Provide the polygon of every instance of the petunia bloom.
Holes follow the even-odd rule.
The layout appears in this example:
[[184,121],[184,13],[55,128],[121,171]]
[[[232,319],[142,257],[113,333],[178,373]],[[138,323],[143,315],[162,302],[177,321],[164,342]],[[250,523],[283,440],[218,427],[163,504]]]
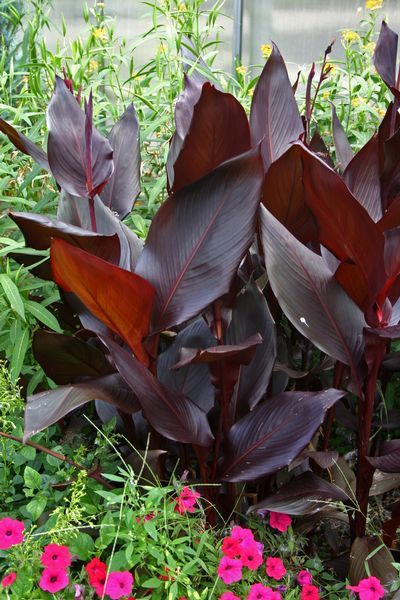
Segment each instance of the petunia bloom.
[[256,583],[251,586],[249,593],[246,600],[280,600],[281,596],[279,592],[273,591],[270,587],[266,587],[260,583]]
[[128,571],[122,571],[118,572],[112,572],[110,573],[107,581],[105,590],[112,600],[118,600],[118,599],[131,594],[134,580],[133,575]]
[[297,577],[297,581],[300,586],[309,585],[311,585],[312,581],[312,575],[309,571],[305,570],[301,570],[298,574]]
[[280,580],[286,573],[286,569],[281,559],[280,558],[268,557],[266,561],[266,571],[268,576],[276,580]]
[[357,586],[346,586],[346,588],[354,592],[359,594],[359,600],[378,600],[384,597],[385,593],[384,587],[381,584],[380,580],[377,577],[371,576],[361,580]]
[[15,545],[22,543],[23,537],[24,523],[20,521],[13,519],[9,517],[5,517],[0,520],[0,549],[5,550]]
[[221,549],[223,554],[231,558],[235,558],[240,554],[241,546],[240,542],[236,539],[230,536],[231,537],[225,537],[223,540]]
[[61,569],[65,569],[71,565],[71,553],[68,547],[66,546],[54,544],[48,544],[44,549],[40,559],[42,564],[46,567],[52,568],[55,570]]
[[311,585],[306,584],[302,587],[301,596],[301,600],[319,600],[320,597],[318,587]]
[[199,493],[186,486],[185,486],[180,493],[176,500],[176,505],[175,510],[181,514],[183,514],[186,512],[192,513],[195,511],[195,507],[197,503],[197,499],[200,497]]
[[61,590],[68,586],[69,582],[68,574],[65,570],[59,569],[55,570],[54,568],[47,568],[43,570],[41,578],[39,582],[39,586],[43,591],[47,591],[52,594],[56,593]]
[[100,576],[105,578],[107,571],[107,567],[105,563],[101,561],[98,557],[94,557],[85,567],[85,569],[88,575],[91,584],[93,580],[97,580]]
[[278,530],[283,533],[287,531],[288,527],[292,524],[292,518],[288,515],[283,513],[275,512],[270,512],[269,524],[273,528]]
[[1,584],[3,588],[6,588],[12,585],[16,579],[17,575],[16,572],[12,572],[8,574],[1,580]]
[[242,564],[240,560],[234,559],[224,556],[221,560],[219,564],[217,572],[219,576],[225,584],[230,584],[241,580],[242,576]]
[[231,537],[236,540],[237,540],[239,544],[240,544],[246,541],[249,542],[254,541],[254,536],[252,531],[251,530],[247,528],[243,528],[239,526],[234,526],[231,533]]
[[256,542],[243,542],[240,547],[241,547],[239,558],[244,566],[252,570],[258,569],[263,562],[263,558],[258,546]]
[[219,600],[240,600],[240,598],[231,592],[229,591],[223,593],[222,594],[219,598]]

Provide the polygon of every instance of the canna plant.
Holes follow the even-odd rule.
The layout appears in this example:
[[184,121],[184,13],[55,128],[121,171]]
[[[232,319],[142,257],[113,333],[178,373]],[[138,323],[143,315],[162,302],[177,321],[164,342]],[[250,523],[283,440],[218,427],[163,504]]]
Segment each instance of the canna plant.
[[[34,334],[33,350],[38,362],[59,387],[28,397],[25,412],[25,439],[56,422],[75,409],[95,399],[100,416],[108,404],[118,413],[128,438],[139,450],[150,436],[151,449],[166,451],[205,484],[221,482],[221,487],[204,487],[204,493],[224,511],[231,511],[246,484],[259,500],[250,510],[319,516],[329,511],[329,501],[345,503],[352,542],[350,577],[356,584],[364,575],[364,562],[368,557],[370,571],[389,584],[394,576],[390,551],[366,533],[369,493],[390,489],[385,473],[400,473],[400,440],[371,444],[372,428],[376,426],[377,388],[392,339],[400,338],[399,151],[400,122],[394,78],[396,34],[383,24],[375,55],[376,68],[395,96],[378,131],[354,157],[336,114],[332,114],[338,166],[336,170],[316,129],[311,137],[313,106],[310,71],[305,117],[301,118],[283,59],[275,45],[255,88],[249,119],[239,102],[204,79],[203,71],[185,74],[185,88],[175,107],[175,128],[166,165],[169,196],[153,219],[144,247],[122,220],[131,211],[140,188],[140,162],[137,118],[131,104],[105,138],[93,125],[92,95],[80,108],[81,92],[75,97],[71,80],[58,78],[47,112],[47,154],[2,120],[0,128],[16,146],[52,173],[60,189],[57,219],[28,213],[10,213],[31,248],[50,249],[50,259],[39,267],[41,277],[54,280],[61,289],[66,335],[41,329]],[[339,479],[338,454],[328,449],[335,409],[354,424],[358,436],[356,485]],[[289,465],[297,469],[292,480],[277,489],[276,474]],[[390,524],[384,524],[384,536],[389,545],[399,521],[396,506]],[[301,365],[294,365],[292,357],[301,353]],[[162,461],[161,473],[170,467],[168,461]],[[327,49],[320,78],[324,78]]]

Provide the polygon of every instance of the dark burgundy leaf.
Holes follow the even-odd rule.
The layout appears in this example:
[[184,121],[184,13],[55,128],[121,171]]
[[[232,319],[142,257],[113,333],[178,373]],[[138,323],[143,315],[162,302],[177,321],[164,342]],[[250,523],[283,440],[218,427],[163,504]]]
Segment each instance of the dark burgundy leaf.
[[[49,249],[51,244],[51,239],[61,239],[76,247],[91,253],[113,264],[118,264],[120,257],[120,245],[118,235],[101,235],[44,215],[30,213],[10,212],[9,215],[18,226],[22,232],[27,246],[39,250]],[[81,201],[87,202],[86,198]]]
[[44,370],[47,376],[54,380],[58,384],[66,384],[75,382],[84,377],[96,377],[112,373],[114,370],[107,360],[104,353],[98,348],[85,342],[79,338],[47,331],[39,328],[34,334],[33,339],[32,348],[34,356]]
[[253,151],[226,162],[199,181],[176,192],[162,205],[152,222],[144,249],[137,264],[136,273],[148,280],[158,290],[153,321],[153,333],[188,320],[207,307],[212,302],[227,292],[241,260],[252,242],[254,234],[262,180],[262,164],[258,151]]
[[236,345],[222,345],[204,349],[188,348],[182,348],[179,361],[171,367],[174,370],[189,364],[209,364],[226,360],[231,363],[248,365],[254,356],[257,346],[261,344],[262,340],[261,334],[257,333],[246,340]]
[[382,447],[380,449],[380,456],[367,457],[367,460],[376,468],[385,473],[400,473],[400,439],[395,439],[383,443]]
[[121,220],[132,210],[135,201],[140,191],[140,153],[139,124],[133,104],[130,104],[119,120],[114,126],[108,136],[108,140],[113,150],[114,171],[100,196],[105,205],[118,214]]
[[302,464],[306,460],[310,460],[314,461],[317,465],[323,469],[327,469],[333,466],[337,461],[339,456],[338,452],[334,451],[321,451],[309,450],[305,449],[291,464],[289,470],[292,470]]
[[319,348],[334,358],[352,367],[353,373],[357,373],[357,367],[363,352],[363,329],[365,322],[361,311],[340,287],[322,258],[303,245],[263,207],[261,207],[262,238],[266,260],[266,264],[271,286],[283,311],[297,329]]
[[146,417],[155,430],[164,436],[175,441],[203,446],[210,446],[213,438],[205,412],[185,396],[175,390],[170,390],[162,384],[138,361],[130,354],[109,339],[101,338],[110,351],[113,360],[119,372],[137,396]]
[[224,481],[236,482],[251,481],[289,465],[310,441],[316,430],[323,421],[326,411],[330,408],[346,393],[332,388],[318,392],[285,392],[258,405],[254,410],[232,426],[229,432],[224,449],[224,460],[221,470]]
[[195,321],[186,327],[178,334],[170,347],[158,356],[157,363],[157,375],[160,382],[169,389],[178,391],[190,399],[206,413],[213,407],[214,401],[215,391],[211,383],[208,366],[205,364],[190,364],[176,371],[172,371],[171,368],[179,359],[181,348],[185,346],[193,348],[209,348],[212,344],[216,345],[216,341],[203,319],[200,318]]
[[88,137],[87,118],[74,97],[70,92],[62,79],[56,76],[55,89],[47,110],[47,124],[49,132],[48,141],[48,158],[51,171],[60,186],[69,193],[82,197],[92,197],[101,190],[110,177],[113,171],[113,153],[109,142],[93,126]]
[[381,495],[386,493],[394,489],[399,488],[400,484],[400,474],[396,473],[386,473],[376,469],[373,476],[373,481],[369,493],[370,497]]
[[397,92],[396,87],[396,64],[398,41],[398,36],[383,20],[379,36],[374,53],[374,61],[375,67],[380,76],[385,83],[394,94]]
[[370,333],[385,339],[400,339],[400,325],[391,326],[379,328],[366,328],[366,332]]
[[120,336],[131,348],[139,359],[147,364],[149,358],[142,345],[142,340],[148,332],[155,291],[152,286],[143,278],[110,264],[95,256],[72,246],[61,240],[53,240],[51,246],[51,264],[55,282],[68,292],[73,292],[88,309],[109,328]]
[[353,157],[353,152],[349,143],[345,132],[341,123],[338,118],[335,107],[333,103],[331,103],[332,113],[332,124],[333,136],[338,164],[340,172],[344,171],[352,159]]
[[[383,208],[386,209],[400,196],[400,161],[399,157],[400,151],[400,129],[399,129],[385,141],[383,145],[383,166],[381,176],[382,200]],[[400,90],[399,92],[399,100],[400,98]]]
[[375,222],[379,221],[382,217],[382,208],[380,182],[380,147],[378,135],[374,135],[359,151],[348,164],[343,175],[344,181],[355,197],[370,215],[371,219]]
[[318,157],[326,163],[329,167],[334,168],[334,164],[324,141],[320,134],[318,129],[315,128],[312,138],[310,142],[309,147]]
[[256,347],[255,354],[249,365],[242,365],[230,404],[230,408],[235,416],[241,416],[258,403],[266,392],[276,356],[276,334],[274,322],[270,313],[265,297],[254,280],[250,279],[244,288],[239,293],[232,311],[232,318],[225,339],[226,343],[234,345],[258,332],[262,335],[262,343]]
[[278,491],[270,495],[252,507],[249,512],[261,512],[266,510],[294,515],[299,515],[314,514],[330,507],[332,501],[348,501],[348,496],[342,489],[317,476],[312,471],[307,471],[280,488]]
[[261,149],[264,162],[265,170],[288,149],[291,143],[297,141],[304,132],[303,124],[289,79],[284,61],[275,43],[272,52],[261,74],[255,89],[251,105],[250,120],[252,142],[254,146],[262,141]]
[[24,440],[25,441],[38,432],[55,423],[70,412],[90,401],[97,399],[102,400],[129,414],[141,409],[132,391],[119,374],[115,373],[71,385],[63,386],[33,395],[28,397],[25,410]]
[[[394,559],[387,547],[383,544],[379,538],[371,537],[357,537],[353,542],[350,553],[350,563],[349,576],[350,582],[354,585],[358,585],[361,579],[367,578],[371,575],[377,577],[384,586],[389,586],[396,580],[398,575],[396,570],[393,565]],[[366,569],[366,562],[368,565],[368,572]]]
[[50,171],[47,154],[42,149],[32,142],[24,135],[18,131],[8,123],[2,119],[0,119],[0,129],[9,139],[14,145],[18,149],[24,153],[32,157],[34,161],[38,163],[44,170]]
[[189,129],[184,139],[182,148],[173,165],[174,174],[173,183],[170,182],[171,190],[175,191],[199,179],[227,160],[245,152],[250,149],[250,133],[246,113],[238,101],[230,94],[219,91],[211,84],[207,82],[202,85],[201,95],[194,107]]

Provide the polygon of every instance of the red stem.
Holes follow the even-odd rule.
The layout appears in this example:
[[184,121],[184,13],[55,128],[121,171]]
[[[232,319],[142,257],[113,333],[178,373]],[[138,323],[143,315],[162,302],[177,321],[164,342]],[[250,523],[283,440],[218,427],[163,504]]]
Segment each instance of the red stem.
[[97,227],[95,211],[94,198],[90,197],[88,198],[89,204],[89,209],[91,225],[91,228],[93,232],[97,233]]

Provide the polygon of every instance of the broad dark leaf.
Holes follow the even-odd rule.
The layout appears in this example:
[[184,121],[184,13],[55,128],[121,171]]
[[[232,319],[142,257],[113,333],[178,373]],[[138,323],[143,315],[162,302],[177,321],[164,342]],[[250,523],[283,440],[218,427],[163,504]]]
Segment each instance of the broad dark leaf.
[[172,440],[202,446],[210,446],[213,438],[206,415],[196,404],[177,391],[168,389],[162,384],[138,361],[130,354],[109,339],[103,338],[103,342],[107,345],[113,360],[119,372],[136,395],[149,422],[160,434]]
[[112,373],[114,370],[107,360],[104,353],[98,348],[76,337],[51,332],[41,329],[34,332],[32,347],[34,356],[44,370],[46,374],[58,384],[62,385],[75,382],[85,377],[96,377]]
[[271,286],[283,311],[297,329],[323,351],[334,358],[351,366],[354,374],[363,353],[363,328],[365,324],[363,314],[337,283],[323,259],[303,245],[263,207],[261,207],[262,238],[266,260],[266,264]]
[[251,138],[254,146],[261,142],[261,148],[265,170],[288,149],[291,143],[297,141],[304,132],[304,128],[287,72],[286,66],[278,49],[274,43],[272,52],[261,74],[255,89],[251,105],[250,120]]
[[148,332],[155,290],[147,281],[140,277],[104,261],[88,253],[74,247],[61,240],[53,240],[51,247],[51,263],[54,279],[65,291],[74,293],[88,309],[108,327],[119,335],[128,344],[139,359],[147,364],[149,358],[142,345],[142,339]]
[[307,471],[280,488],[278,491],[268,496],[252,507],[249,512],[261,512],[266,510],[294,515],[299,515],[314,514],[328,508],[333,501],[348,501],[348,496],[342,489],[317,476],[311,471]]
[[117,212],[121,220],[132,210],[135,201],[140,191],[140,153],[139,124],[133,104],[130,104],[119,120],[114,126],[108,136],[108,140],[113,150],[114,171],[105,187],[100,195],[103,203],[113,211]]
[[[393,565],[394,559],[387,547],[377,537],[357,537],[353,542],[350,553],[350,562],[349,577],[351,584],[358,585],[359,581],[371,575],[377,577],[383,585],[388,586],[394,582],[397,578],[397,571]],[[367,563],[369,568],[367,572],[364,564]]]
[[375,134],[359,151],[348,164],[343,175],[343,178],[346,184],[360,204],[364,207],[374,222],[379,221],[382,217],[382,208],[380,182],[380,161],[379,138]]
[[384,442],[380,450],[380,456],[367,457],[367,460],[376,468],[385,473],[400,473],[400,439],[390,440],[391,441]]
[[311,450],[305,449],[291,464],[289,470],[292,470],[302,464],[306,460],[311,460],[324,470],[330,468],[337,462],[339,455],[337,451],[321,451]]
[[[106,236],[117,234],[120,242],[120,257],[119,266],[127,270],[133,271],[143,247],[143,243],[134,232],[130,229],[108,208],[103,203],[97,195],[94,200],[94,205],[96,220],[98,234],[108,235]],[[83,228],[83,229],[91,231],[91,226],[89,208],[87,199],[77,197],[69,194],[63,190],[61,193],[58,207],[57,216],[58,220]]]
[[175,371],[171,370],[172,365],[179,361],[180,353],[182,347],[198,348],[206,348],[216,344],[216,341],[202,317],[195,321],[186,327],[178,334],[170,347],[158,356],[157,363],[157,375],[159,380],[163,385],[171,390],[175,390],[181,393],[190,399],[206,413],[213,407],[215,391],[211,383],[208,366],[205,364],[190,364]]
[[140,409],[132,391],[119,374],[115,373],[95,378],[76,384],[60,387],[33,395],[28,397],[25,412],[24,441],[36,433],[55,423],[70,412],[92,400],[99,399],[104,401],[129,414]]
[[382,79],[392,92],[396,95],[398,94],[398,90],[396,90],[396,64],[398,41],[398,36],[383,20],[379,36],[374,53],[374,61],[375,67]]
[[353,152],[350,145],[345,132],[341,123],[338,118],[334,104],[332,102],[331,106],[332,110],[332,126],[333,136],[338,164],[340,172],[343,172],[351,161],[353,157]]
[[316,430],[323,421],[326,411],[330,408],[346,393],[332,388],[318,392],[289,392],[283,393],[258,405],[254,410],[231,427],[224,448],[224,460],[221,469],[223,480],[233,482],[251,481],[273,472],[288,465],[310,441]]
[[319,132],[318,128],[315,128],[312,138],[309,144],[309,149],[315,153],[318,157],[326,163],[329,167],[334,168],[334,164],[330,155],[327,147],[324,141]]
[[101,190],[110,177],[113,171],[113,152],[109,142],[95,128],[91,126],[91,135],[87,138],[87,118],[74,97],[68,89],[62,79],[56,76],[54,93],[47,109],[48,143],[48,158],[51,171],[60,186],[68,192],[76,196],[85,197],[93,196]]
[[47,154],[42,149],[32,142],[23,134],[19,132],[7,122],[0,118],[0,131],[4,133],[14,145],[18,149],[24,153],[32,157],[34,161],[38,163],[44,170],[50,171]]
[[225,360],[235,364],[240,364],[248,365],[251,361],[255,353],[257,346],[261,344],[262,340],[261,334],[257,333],[244,341],[235,345],[226,345],[214,346],[206,349],[186,348],[182,348],[179,361],[171,367],[174,370],[189,364],[210,364],[223,361]]
[[369,491],[369,497],[379,496],[388,492],[392,490],[400,487],[400,474],[396,473],[386,473],[376,469],[374,473],[371,487]]
[[251,278],[246,286],[239,293],[232,311],[232,319],[226,334],[225,340],[227,344],[236,344],[254,334],[258,332],[262,337],[262,343],[256,347],[255,354],[249,365],[240,367],[239,375],[230,404],[230,408],[235,416],[241,416],[256,405],[266,393],[277,351],[275,324],[269,310],[265,297],[255,282]]
[[203,84],[200,97],[194,106],[189,129],[185,136],[181,150],[173,165],[174,175],[171,190],[175,191],[199,179],[227,160],[245,152],[250,149],[250,133],[246,113],[238,101],[230,94],[219,91],[211,84],[207,82]]
[[366,332],[374,334],[380,338],[389,339],[393,339],[395,340],[400,338],[400,325],[391,326],[379,328],[367,328]]
[[[70,225],[66,223],[47,216],[33,213],[10,212],[9,216],[18,226],[24,235],[26,246],[39,250],[49,249],[51,244],[52,239],[61,239],[76,247],[86,251],[114,264],[118,264],[120,259],[120,245],[118,235],[101,235],[74,225]],[[85,198],[81,202],[88,202]]]
[[191,319],[212,302],[227,292],[243,256],[253,240],[262,181],[262,164],[258,151],[253,151],[226,162],[199,181],[176,192],[162,205],[152,222],[144,249],[137,264],[136,273],[148,280],[157,290],[155,309],[153,320],[153,333]]

